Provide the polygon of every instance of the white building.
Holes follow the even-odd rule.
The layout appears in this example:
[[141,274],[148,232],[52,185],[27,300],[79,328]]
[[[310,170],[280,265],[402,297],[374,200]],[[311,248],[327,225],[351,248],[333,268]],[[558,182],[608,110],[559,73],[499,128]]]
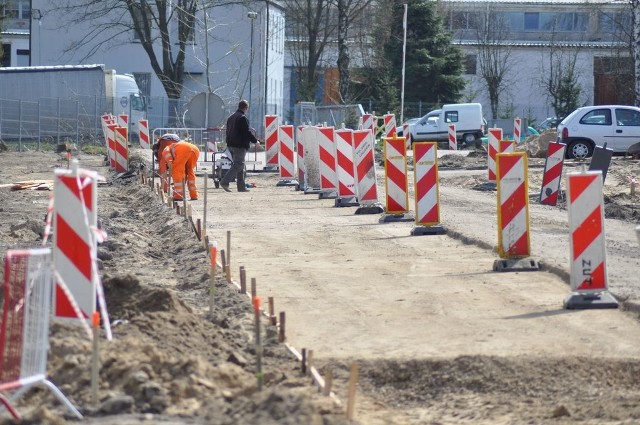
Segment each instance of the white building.
[[[185,103],[199,93],[208,92],[208,82],[212,92],[220,97],[224,103],[224,117],[235,110],[240,99],[247,99],[251,105],[249,113],[250,123],[261,133],[263,114],[280,114],[283,107],[284,37],[284,10],[276,0],[263,1],[251,1],[223,6],[205,7],[197,12],[193,39],[185,48],[185,76],[181,99]],[[166,108],[166,93],[152,66],[148,56],[131,28],[132,21],[127,9],[119,9],[98,18],[87,18],[84,22],[71,25],[71,18],[60,10],[57,2],[45,0],[32,0],[32,9],[41,19],[33,20],[31,35],[31,65],[93,64],[100,63],[120,73],[133,74],[144,95],[149,97],[149,115],[159,114],[158,109]],[[177,39],[178,24],[170,20],[169,30],[173,40],[172,51],[175,56],[178,50]],[[162,47],[159,41],[153,46],[162,68]],[[220,123],[209,123],[210,128]],[[159,34],[158,28],[152,30]]]
[[497,21],[504,23],[506,28],[498,42],[503,43],[511,49],[505,78],[508,83],[500,98],[499,114],[535,119],[539,122],[554,115],[548,96],[541,84],[548,74],[550,60],[549,55],[553,49],[561,49],[565,59],[575,56],[579,86],[581,90],[580,105],[609,104],[616,103],[633,104],[632,91],[626,90],[633,87],[633,65],[628,48],[629,39],[624,40],[624,33],[630,34],[631,24],[631,11],[626,0],[438,0],[439,11],[445,26],[453,32],[454,43],[460,46],[466,55],[466,77],[469,83],[465,95],[465,101],[480,101],[488,119],[491,111],[487,91],[480,76],[478,57],[480,40],[478,26],[484,17],[490,16],[489,25],[497,26]]
[[30,0],[0,0],[0,11],[3,15],[1,38],[2,42],[3,57],[0,66],[29,66],[29,35],[31,22],[31,13]]

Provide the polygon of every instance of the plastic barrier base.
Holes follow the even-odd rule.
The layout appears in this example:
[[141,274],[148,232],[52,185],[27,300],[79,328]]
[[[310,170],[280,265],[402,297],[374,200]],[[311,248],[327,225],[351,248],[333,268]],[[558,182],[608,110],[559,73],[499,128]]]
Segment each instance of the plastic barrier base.
[[307,189],[307,188],[304,183],[302,184],[298,183],[295,187],[295,190],[298,191],[306,191]]
[[330,190],[323,190],[319,192],[319,199],[334,199],[338,197],[338,195],[336,191]]
[[396,222],[401,222],[414,221],[415,223],[415,217],[413,213],[390,214],[386,213],[379,219],[380,224],[381,223]]
[[322,193],[322,190],[318,188],[312,188],[308,187],[304,189],[304,193],[305,195],[310,194],[318,194]]
[[299,184],[297,180],[283,179],[276,184],[277,187],[292,186],[298,186]]
[[446,234],[446,228],[441,225],[437,225],[427,226],[422,225],[414,227],[411,231],[411,236],[437,235],[441,235]]
[[262,170],[262,171],[267,172],[278,172],[279,170],[278,166],[270,165],[265,165]]
[[354,214],[358,215],[371,214],[381,214],[385,211],[381,204],[369,204],[371,205],[367,205],[361,206],[356,210]]
[[355,196],[350,196],[346,197],[340,197],[335,200],[335,207],[350,207],[359,206],[359,202]]
[[591,294],[572,293],[564,300],[563,304],[566,309],[601,309],[618,308],[618,303],[612,295],[607,291],[599,293]]
[[493,271],[504,272],[508,272],[535,271],[540,271],[540,266],[538,262],[529,258],[525,258],[523,259],[499,259],[494,261],[493,267]]

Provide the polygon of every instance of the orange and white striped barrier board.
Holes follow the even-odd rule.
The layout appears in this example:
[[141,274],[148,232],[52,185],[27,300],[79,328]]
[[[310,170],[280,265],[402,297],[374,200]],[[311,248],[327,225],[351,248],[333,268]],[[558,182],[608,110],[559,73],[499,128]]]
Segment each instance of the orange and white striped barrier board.
[[397,133],[396,132],[396,121],[395,114],[385,114],[384,117],[384,133],[383,137],[395,137]]
[[412,149],[412,143],[410,130],[410,126],[407,124],[403,124],[403,137],[404,137],[406,141],[407,149]]
[[321,190],[327,193],[337,193],[337,177],[336,170],[335,147],[335,132],[334,127],[319,127],[319,138],[318,147],[319,153],[320,187]]
[[522,120],[519,118],[515,118],[514,121],[514,140],[516,144],[520,144],[521,142],[521,128]]
[[548,146],[543,175],[542,185],[539,199],[539,203],[554,206],[556,206],[559,192],[564,161],[566,146],[564,143],[550,142]]
[[[608,292],[604,222],[604,212],[602,172],[598,170],[567,174],[567,184],[570,242],[570,276],[572,295],[564,301],[567,308],[610,307],[617,307],[617,303]],[[590,297],[600,293],[600,297]]]
[[516,145],[515,141],[509,140],[500,140],[498,143],[498,153],[511,153],[515,152],[515,149]]
[[57,399],[64,405],[78,418],[83,418],[79,412],[55,385],[47,379],[47,356],[49,345],[49,322],[51,303],[52,269],[51,250],[47,248],[24,250],[8,250],[4,259],[3,311],[0,327],[0,392],[18,390],[10,401],[0,393],[0,401],[14,418],[20,422],[20,416],[17,411],[11,404],[31,387],[42,384],[49,388]]
[[499,141],[502,140],[502,129],[496,128],[490,128],[488,132],[488,144],[487,148],[488,152],[488,181],[496,181],[496,156],[499,151]]
[[148,120],[139,120],[138,123],[139,135],[138,133],[139,139],[140,147],[144,149],[150,149],[151,147],[149,133]]
[[129,128],[128,123],[129,125],[129,118],[127,114],[119,114],[117,117],[117,125],[121,127]]
[[[78,168],[76,161],[71,170],[56,170],[54,184],[54,214],[53,251],[54,269],[59,273],[55,289],[54,317],[65,319],[76,319],[78,308],[83,319],[89,320],[96,308],[97,256],[97,243],[92,229],[97,227],[97,179],[93,173]],[[65,285],[72,296],[66,295]]]
[[115,171],[119,173],[128,171],[128,129],[125,127],[121,127],[117,126],[115,129]]
[[527,156],[525,152],[516,153],[500,153],[496,155],[497,198],[498,226],[498,253],[501,258],[522,258],[530,256],[529,215],[527,173],[528,167]]
[[279,124],[277,115],[265,115],[264,119],[265,135],[265,151],[266,155],[265,162],[265,167],[272,170],[278,167],[278,152],[279,148],[278,143],[278,126]]
[[116,169],[116,143],[115,139],[116,135],[116,131],[115,130],[117,126],[116,124],[107,124],[107,145],[109,162],[110,168]]
[[304,155],[304,150],[305,150],[302,132],[303,132],[304,126],[296,126],[296,134],[295,141],[296,145],[297,161],[296,160],[297,171],[298,185],[297,190],[304,190],[306,187],[306,183]]
[[416,142],[414,146],[413,154],[414,168],[415,200],[415,221],[416,225],[427,226],[432,226],[440,223],[439,195],[438,176],[437,157],[437,143],[433,142]]
[[376,180],[375,158],[373,146],[374,144],[374,136],[372,130],[356,130],[353,134],[353,150],[356,184],[356,193],[359,203],[364,207],[359,210],[364,212],[366,208],[378,204],[378,196]]
[[283,125],[279,127],[279,135],[278,139],[279,149],[279,154],[278,159],[280,180],[277,184],[277,186],[293,186],[298,184],[294,176],[295,171],[294,136],[294,125]]
[[456,128],[455,124],[449,124],[448,127],[448,142],[449,150],[457,150],[457,139]]
[[408,185],[407,168],[406,145],[404,138],[383,138],[384,150],[385,178],[386,200],[386,214],[403,214],[409,212],[408,197]]
[[353,130],[349,129],[340,129],[335,131],[336,166],[336,170],[338,187],[338,198],[336,201],[336,206],[357,206],[355,183],[355,176],[353,150]]

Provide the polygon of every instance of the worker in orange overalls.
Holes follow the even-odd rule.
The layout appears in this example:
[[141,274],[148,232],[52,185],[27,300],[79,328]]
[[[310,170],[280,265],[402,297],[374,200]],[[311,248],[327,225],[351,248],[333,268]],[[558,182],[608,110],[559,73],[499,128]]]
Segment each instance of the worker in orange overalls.
[[173,200],[183,200],[184,187],[183,186],[183,180],[186,174],[186,182],[189,193],[190,200],[198,200],[198,193],[196,184],[195,169],[200,152],[197,146],[185,141],[181,141],[167,146],[163,152],[166,161],[171,164],[172,176],[174,184]]
[[166,147],[171,145],[180,141],[179,135],[168,133],[161,136],[158,140],[153,146],[153,152],[157,162],[158,162],[158,172],[163,186],[163,190],[166,194],[169,188],[168,171],[168,165],[164,155],[164,151]]

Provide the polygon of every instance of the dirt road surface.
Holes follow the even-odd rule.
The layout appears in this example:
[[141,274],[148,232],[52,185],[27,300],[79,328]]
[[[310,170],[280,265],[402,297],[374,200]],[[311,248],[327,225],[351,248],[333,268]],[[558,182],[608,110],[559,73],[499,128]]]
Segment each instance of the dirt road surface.
[[[249,301],[218,275],[215,315],[207,315],[208,275],[206,253],[181,219],[135,178],[117,178],[95,157],[80,155],[80,162],[108,177],[100,189],[99,214],[110,238],[98,250],[116,341],[101,347],[100,407],[92,407],[87,393],[90,346],[80,330],[54,325],[48,373],[95,424],[174,423],[343,424],[349,370],[354,362],[360,365],[354,424],[636,424],[640,419],[640,332],[635,305],[640,296],[638,245],[633,230],[638,221],[639,199],[628,196],[623,177],[638,172],[638,160],[617,163],[605,185],[609,211],[626,219],[606,221],[610,287],[625,309],[566,311],[561,302],[569,294],[567,210],[531,204],[532,255],[542,264],[541,272],[493,272],[496,240],[495,192],[482,190],[486,180],[480,159],[441,159],[440,181],[442,221],[449,233],[435,236],[410,236],[412,222],[379,223],[380,215],[354,215],[355,208],[338,208],[333,201],[277,185],[277,174],[249,173],[248,180],[257,186],[248,193],[227,193],[207,183],[207,234],[225,249],[227,231],[231,231],[232,278],[239,280],[239,266],[245,266],[248,278],[256,278],[258,296],[275,298],[276,313],[286,312],[287,342],[295,348],[313,350],[314,365],[325,375],[331,369],[339,405],[317,393],[283,345],[270,340],[265,348],[266,391],[256,392]],[[12,191],[7,186],[0,188],[0,246],[3,250],[38,243],[49,194],[45,191]],[[0,185],[23,180],[52,178],[53,167],[66,165],[56,154],[0,154]],[[54,406],[51,395],[42,391],[30,394],[20,406],[32,423],[64,423],[63,409]],[[200,199],[191,203],[195,219],[204,216],[204,176],[199,175]],[[541,164],[531,165],[530,191],[534,200]]]

